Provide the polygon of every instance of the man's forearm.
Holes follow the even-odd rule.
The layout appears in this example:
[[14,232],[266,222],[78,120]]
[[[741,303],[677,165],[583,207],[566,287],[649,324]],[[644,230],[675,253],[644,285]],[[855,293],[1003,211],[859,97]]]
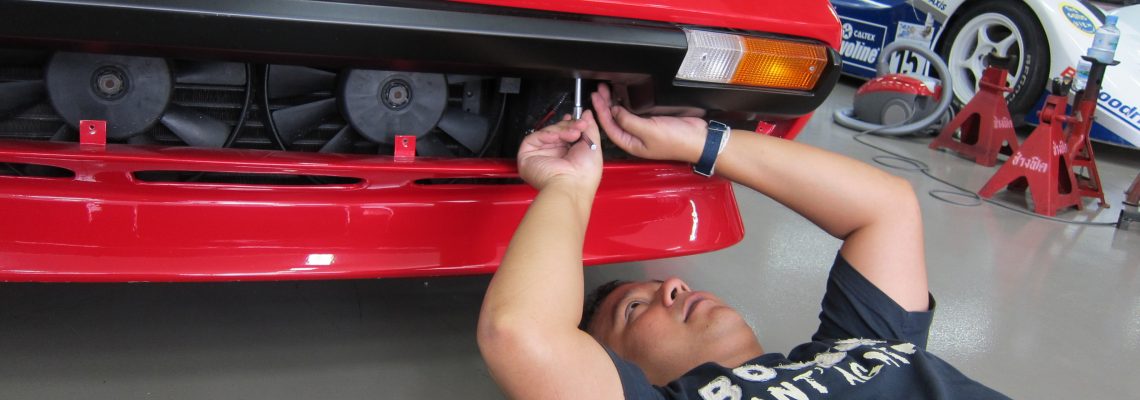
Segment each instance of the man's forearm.
[[924,257],[921,212],[909,183],[863,163],[844,156],[791,141],[742,131],[732,134],[731,141],[717,163],[717,174],[750,187],[770,197],[802,215],[832,235],[845,241],[841,252],[854,268],[905,309],[912,311],[928,310],[927,280]]
[[544,188],[532,203],[512,239],[500,268],[495,274],[487,293],[482,312],[483,316],[507,324],[519,322],[536,331],[551,329],[575,329],[581,316],[583,295],[582,248],[594,194],[556,183]]
[[728,146],[717,162],[717,174],[761,192],[804,216],[835,237],[843,239],[859,227],[867,225],[888,211],[883,208],[893,203],[910,190],[903,180],[863,163],[838,154],[795,142],[745,131],[735,131]]

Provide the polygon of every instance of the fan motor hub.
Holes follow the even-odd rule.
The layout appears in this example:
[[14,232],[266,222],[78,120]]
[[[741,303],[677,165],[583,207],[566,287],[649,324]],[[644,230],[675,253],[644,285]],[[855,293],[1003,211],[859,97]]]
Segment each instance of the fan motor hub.
[[381,101],[389,108],[393,110],[400,110],[412,103],[413,97],[413,92],[410,83],[402,79],[391,79],[384,83],[383,87],[379,94]]
[[110,100],[115,100],[121,98],[130,89],[129,82],[129,76],[120,68],[116,66],[105,66],[96,70],[92,76],[92,85],[95,93],[104,98]]

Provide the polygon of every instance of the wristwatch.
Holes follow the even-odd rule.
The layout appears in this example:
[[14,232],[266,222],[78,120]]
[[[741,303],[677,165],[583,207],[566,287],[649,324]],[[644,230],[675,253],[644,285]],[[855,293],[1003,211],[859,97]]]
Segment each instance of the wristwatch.
[[707,134],[703,150],[698,161],[693,167],[694,173],[707,177],[711,177],[714,172],[717,157],[723,148],[722,141],[727,140],[730,129],[726,124],[713,120],[709,120],[707,124]]

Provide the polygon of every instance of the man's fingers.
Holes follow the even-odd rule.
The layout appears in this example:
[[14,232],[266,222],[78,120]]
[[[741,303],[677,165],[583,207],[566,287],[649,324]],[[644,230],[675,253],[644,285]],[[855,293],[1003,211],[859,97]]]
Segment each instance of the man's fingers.
[[575,126],[578,128],[592,140],[596,143],[600,142],[600,134],[598,126],[594,117],[594,113],[590,110],[585,110],[583,113],[580,126]]
[[614,106],[610,109],[614,115],[614,119],[623,130],[630,132],[636,136],[645,133],[649,132],[653,129],[650,120],[633,114],[623,107],[619,106]]
[[[611,98],[611,93],[609,88],[607,84],[603,83],[599,83],[597,93],[601,94],[606,101],[608,103]],[[608,106],[609,104],[607,104],[607,108]]]
[[536,147],[549,147],[549,145],[564,145],[575,141],[581,134],[581,130],[569,129],[560,129],[558,130],[544,130],[535,132],[528,136],[527,140]]
[[581,137],[582,133],[580,130],[565,130],[559,132],[559,140],[564,143],[571,144],[577,141]]
[[611,138],[622,136],[626,134],[616,123],[613,117],[609,100],[605,98],[603,94],[599,91],[592,94],[591,99],[598,114],[598,119],[601,126]]

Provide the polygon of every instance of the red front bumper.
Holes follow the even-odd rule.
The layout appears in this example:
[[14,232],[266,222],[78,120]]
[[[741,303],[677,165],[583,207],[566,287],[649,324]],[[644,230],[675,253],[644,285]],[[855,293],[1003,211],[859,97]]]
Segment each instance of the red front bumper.
[[[409,162],[394,161],[391,157],[110,145],[104,148],[50,142],[0,141],[0,162],[50,165],[75,171],[75,178],[0,177],[0,281],[199,281],[366,278],[490,273],[499,264],[508,241],[535,193],[528,185],[418,184],[417,179],[517,177],[513,160],[469,160],[419,159]],[[586,265],[675,256],[724,248],[741,240],[744,232],[730,183],[723,180],[698,177],[681,164],[636,162],[608,162],[597,197],[584,249]],[[359,178],[362,183],[345,185],[291,186],[144,182],[133,178],[133,171],[175,170],[339,176]]]

